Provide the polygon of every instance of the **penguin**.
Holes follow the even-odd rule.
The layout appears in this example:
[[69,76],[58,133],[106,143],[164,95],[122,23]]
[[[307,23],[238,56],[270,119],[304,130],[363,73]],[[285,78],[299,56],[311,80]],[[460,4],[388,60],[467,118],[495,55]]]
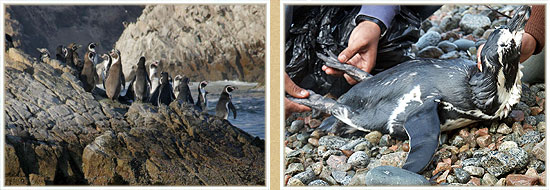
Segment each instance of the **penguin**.
[[112,63],[112,59],[110,55],[111,54],[104,54],[101,56],[104,61],[101,63],[103,66],[101,73],[101,77],[103,82],[103,88],[106,89],[105,87],[106,77],[107,79],[109,69]]
[[169,76],[167,72],[162,72],[161,75],[160,80],[160,84],[154,91],[152,95],[149,100],[154,106],[157,106],[161,104],[169,105],[175,98],[174,94],[173,93],[173,89],[171,85],[169,80]]
[[95,87],[95,85],[99,79],[99,77],[97,74],[97,72],[93,62],[94,57],[96,57],[96,53],[95,52],[87,51],[84,58],[85,59],[82,71],[80,77],[81,82],[82,80],[84,90],[88,92],[91,92]]
[[208,82],[206,81],[201,81],[198,86],[198,95],[196,105],[196,107],[200,110],[198,111],[207,112],[207,101],[206,96],[208,93],[205,88],[207,86]]
[[67,47],[67,56],[65,57],[65,61],[67,65],[77,70],[77,71],[81,71],[81,69],[79,67],[80,62],[78,56],[77,49],[81,47],[75,43],[70,43]]
[[62,45],[58,45],[56,49],[56,59],[63,63],[67,62],[66,61],[66,58],[68,53],[67,48]]
[[[177,75],[179,76],[175,77],[176,81],[180,81],[181,82],[177,82],[178,86],[175,87],[174,91],[178,91],[179,92],[177,96],[176,94],[176,100],[181,101],[182,101],[191,105],[195,104],[194,103],[189,86],[189,78],[185,76],[181,77],[183,76]],[[182,78],[178,80],[178,77]],[[176,83],[176,82],[174,83],[175,85]]]
[[91,42],[88,44],[87,51],[89,52],[93,52],[94,54],[94,56],[92,60],[91,60],[94,66],[98,64],[99,62],[99,57],[97,53],[95,48],[96,48],[97,45],[93,42]]
[[11,35],[10,35],[6,33],[5,36],[5,51],[7,52],[9,49],[14,47],[13,39],[12,39]]
[[50,58],[50,54],[49,51],[45,48],[37,48],[37,51],[40,52],[40,61],[45,62],[47,61],[45,60]]
[[159,80],[157,72],[158,72],[158,61],[155,61],[150,64],[149,75],[149,77],[151,81],[151,85],[150,92],[151,92],[150,97],[151,97],[154,91],[158,86],[159,84]]
[[178,87],[182,81],[183,79],[184,78],[180,75],[177,75],[174,79],[173,86],[175,87],[174,90],[175,97],[178,97],[179,93],[179,91]]
[[231,100],[232,100],[232,96],[231,94],[236,88],[230,85],[226,85],[223,90],[221,94],[218,102],[216,106],[216,116],[218,116],[223,118],[227,120],[229,114],[229,110],[233,112],[234,119],[235,119],[237,115],[236,110]]
[[125,78],[122,69],[122,65],[121,60],[120,51],[119,51],[115,49],[109,53],[112,58],[112,62],[113,62],[109,69],[107,79],[106,77],[105,86],[105,90],[108,97],[112,100],[118,99],[125,85]]
[[139,60],[133,79],[130,85],[133,90],[135,101],[141,101],[139,102],[147,101],[149,97],[150,92],[149,91],[151,83],[150,79],[145,66],[145,57],[141,56]]
[[420,59],[407,61],[377,74],[373,76],[365,72],[357,76],[358,69],[350,69],[350,65],[339,63],[336,56],[331,52],[327,51],[328,56],[319,53],[318,57],[324,61],[326,65],[343,71],[358,78],[360,82],[336,100],[324,97],[311,91],[309,98],[301,99],[288,97],[293,101],[332,115],[323,121],[319,129],[334,132],[338,134],[349,133],[356,130],[365,131],[375,130],[389,135],[398,139],[409,139],[410,150],[403,168],[413,172],[420,173],[431,163],[433,156],[438,148],[440,133],[467,126],[473,123],[480,121],[506,118],[513,106],[520,101],[521,91],[521,72],[519,62],[521,42],[525,24],[530,14],[530,6],[522,6],[516,11],[516,15],[505,25],[495,29],[490,35],[480,55],[481,60],[479,65],[474,61],[463,59],[442,60],[434,59]]

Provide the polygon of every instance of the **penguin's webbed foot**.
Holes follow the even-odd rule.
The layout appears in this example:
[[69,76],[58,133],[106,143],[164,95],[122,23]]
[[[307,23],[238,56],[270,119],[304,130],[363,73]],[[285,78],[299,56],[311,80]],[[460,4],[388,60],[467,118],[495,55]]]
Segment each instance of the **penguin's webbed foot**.
[[351,76],[356,81],[360,82],[369,78],[373,76],[367,72],[360,69],[352,65],[342,63],[338,60],[336,55],[328,50],[324,51],[329,55],[327,56],[326,56],[320,53],[317,53],[317,55],[320,59],[324,61],[326,66],[340,70]]

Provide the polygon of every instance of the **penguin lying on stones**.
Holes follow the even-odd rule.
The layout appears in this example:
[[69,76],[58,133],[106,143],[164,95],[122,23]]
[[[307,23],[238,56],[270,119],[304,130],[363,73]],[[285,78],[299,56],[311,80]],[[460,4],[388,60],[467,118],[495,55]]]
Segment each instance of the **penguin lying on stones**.
[[206,81],[201,81],[198,86],[198,95],[196,105],[199,111],[203,112],[207,112],[207,101],[206,96],[208,93],[205,88],[207,86],[208,82]]
[[82,81],[84,90],[88,92],[91,92],[95,87],[95,85],[99,79],[95,66],[93,62],[94,57],[96,57],[96,53],[95,52],[87,51],[84,58],[85,59],[82,71],[80,75],[80,80]]
[[151,83],[150,79],[145,66],[145,57],[141,57],[138,62],[134,77],[133,78],[130,84],[130,88],[132,89],[134,96],[135,101],[139,101],[141,102],[148,101],[148,100],[150,93],[149,91]]
[[319,53],[318,57],[325,61],[327,66],[342,70],[360,81],[336,101],[316,94],[312,91],[307,99],[290,98],[291,100],[308,106],[332,115],[323,121],[319,128],[337,133],[350,132],[355,130],[366,131],[376,130],[388,134],[399,139],[410,139],[410,150],[403,168],[413,172],[421,172],[431,161],[438,147],[440,131],[447,131],[467,126],[475,122],[507,117],[513,105],[520,101],[521,89],[521,72],[519,62],[521,42],[525,24],[530,14],[529,6],[522,6],[506,26],[501,26],[491,33],[480,55],[481,61],[480,65],[470,60],[462,59],[447,60],[423,59],[407,61],[373,76],[365,72],[358,75],[359,69],[351,69],[349,65],[339,63],[335,55],[329,52],[329,58]]
[[105,81],[105,90],[108,97],[112,100],[118,99],[125,85],[125,78],[122,70],[122,66],[120,54],[120,51],[116,50],[113,50],[110,54],[113,63],[112,64],[108,71],[108,75]]
[[[194,100],[193,100],[189,86],[189,78],[185,76],[183,76],[183,77],[179,75],[177,76],[181,77],[180,82],[177,82],[178,84],[179,85],[175,87],[174,91],[179,91],[179,93],[176,97],[176,100],[185,102],[186,103],[192,105],[194,104]],[[176,76],[176,81],[178,81],[177,77]],[[176,82],[174,83],[175,85],[176,83]]]
[[161,104],[169,105],[175,98],[172,87],[169,80],[169,76],[167,72],[162,72],[161,75],[160,80],[160,84],[154,91],[152,95],[149,100],[154,106],[157,106]]
[[227,120],[230,111],[234,112],[233,113],[234,119],[235,119],[237,115],[236,110],[231,100],[232,100],[232,96],[231,94],[236,88],[230,85],[226,85],[223,90],[221,94],[218,102],[216,106],[216,116],[222,117],[223,118]]

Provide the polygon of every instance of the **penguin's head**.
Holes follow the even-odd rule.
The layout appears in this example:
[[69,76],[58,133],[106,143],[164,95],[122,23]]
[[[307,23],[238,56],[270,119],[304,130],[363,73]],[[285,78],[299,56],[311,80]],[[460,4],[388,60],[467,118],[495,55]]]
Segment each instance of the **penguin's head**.
[[140,57],[138,64],[137,63],[138,68],[145,68],[145,61],[146,61],[145,57],[141,56],[143,57]]
[[89,52],[87,58],[87,59],[91,61],[92,60],[93,60],[95,56],[95,52]]
[[237,88],[231,85],[226,85],[224,88],[224,92],[228,94],[230,94]]
[[68,49],[66,47],[62,47],[62,52],[64,57],[67,57],[68,55]]
[[110,56],[112,57],[113,61],[113,63],[115,63],[120,60],[120,51],[118,49],[115,49],[111,50]]
[[105,60],[109,61],[110,59],[110,58],[109,54],[102,54],[101,57],[104,61]]
[[150,66],[149,72],[150,74],[150,78],[157,76],[158,61],[155,61],[151,63]]
[[208,84],[208,82],[206,81],[201,81],[199,85],[199,88],[205,88]]
[[161,85],[168,84],[170,80],[169,78],[169,74],[166,72],[162,72],[161,75],[160,79],[160,83]]
[[37,51],[41,52],[40,53],[40,58],[43,62],[45,58],[50,58],[49,51],[45,48],[37,48]]
[[74,43],[71,43],[68,45],[69,49],[73,50],[71,51],[76,51],[77,49],[81,47],[81,45],[79,45],[73,42]]
[[190,79],[188,77],[184,76],[183,76],[181,80],[182,80],[182,83],[188,85],[190,81]]
[[90,42],[88,45],[88,51],[93,52],[97,52],[95,50],[96,44],[94,42]]
[[180,75],[175,75],[177,76],[173,79],[176,81],[182,81],[183,77]]
[[505,25],[498,27],[490,34],[486,43],[481,51],[479,68],[481,72],[486,73],[497,78],[497,87],[506,89],[508,91],[513,87],[518,76],[521,45],[522,37],[524,33],[524,27],[530,15],[530,6],[522,6],[516,10],[516,13],[512,19]]

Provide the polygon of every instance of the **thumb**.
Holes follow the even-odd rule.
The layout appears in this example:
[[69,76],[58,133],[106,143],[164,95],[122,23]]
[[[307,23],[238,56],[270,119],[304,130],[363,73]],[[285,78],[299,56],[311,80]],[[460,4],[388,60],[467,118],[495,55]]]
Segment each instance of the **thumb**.
[[356,46],[351,44],[339,54],[338,59],[341,63],[346,63],[348,61],[359,51],[360,47],[361,46]]
[[284,83],[285,92],[294,97],[299,98],[305,98],[309,96],[309,92],[301,88],[292,81],[286,72],[285,73]]

